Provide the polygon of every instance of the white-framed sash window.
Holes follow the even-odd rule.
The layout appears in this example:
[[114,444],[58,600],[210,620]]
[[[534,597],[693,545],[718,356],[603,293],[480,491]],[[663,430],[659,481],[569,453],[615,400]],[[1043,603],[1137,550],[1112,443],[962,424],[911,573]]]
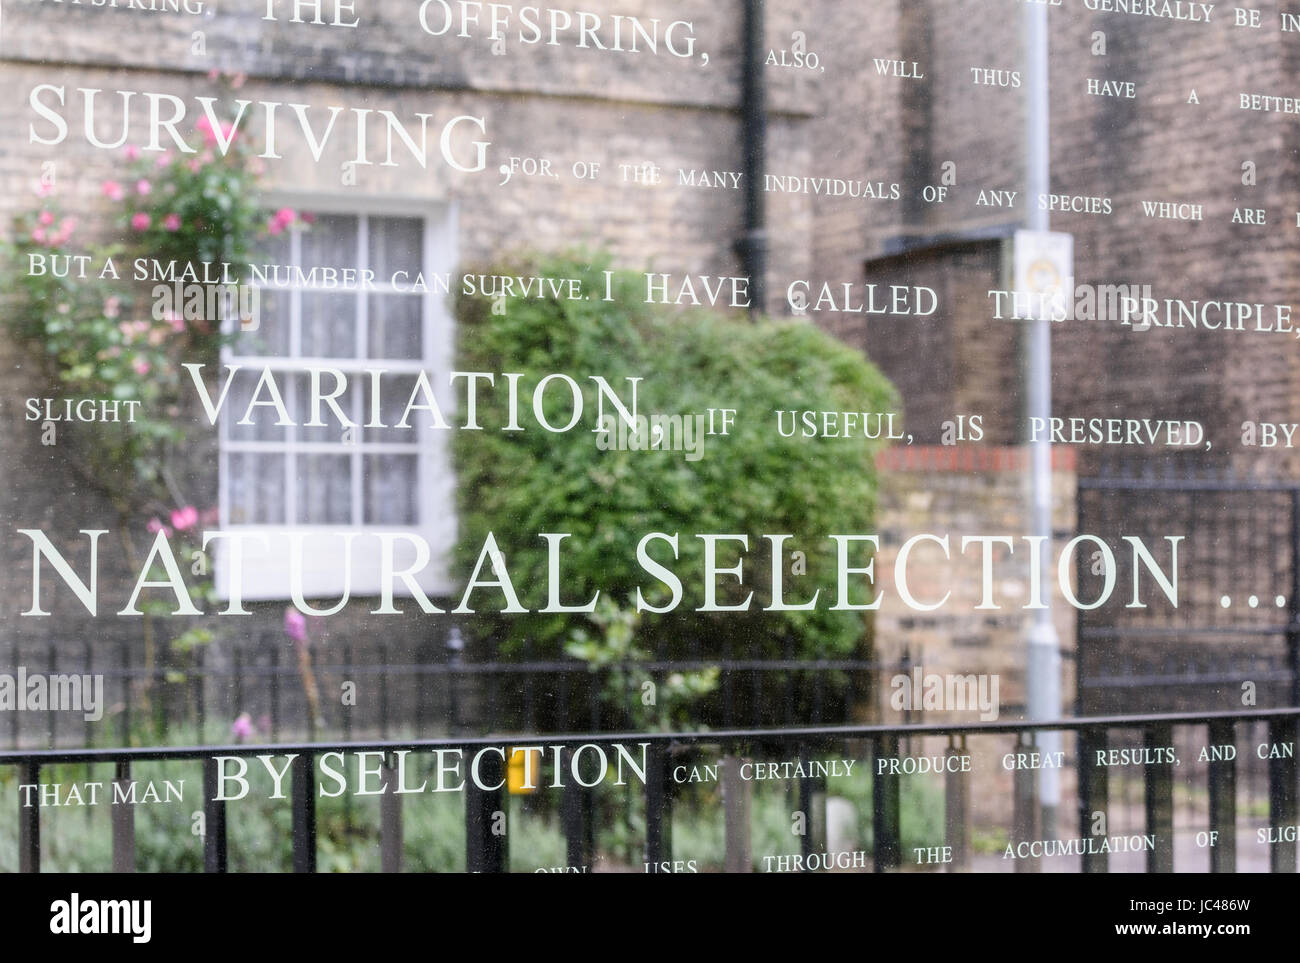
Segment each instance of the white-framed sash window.
[[[449,592],[448,555],[457,533],[448,431],[431,428],[429,411],[415,409],[400,426],[419,373],[425,370],[439,408],[450,419],[457,406],[448,381],[454,342],[449,296],[436,280],[449,277],[455,266],[455,213],[451,205],[417,201],[324,199],[276,195],[272,206],[312,214],[310,225],[297,220],[261,245],[247,276],[258,279],[258,318],[223,349],[219,391],[229,375],[231,384],[218,423],[220,451],[219,509],[222,530],[265,534],[268,548],[244,539],[241,595],[249,600],[290,598],[289,552],[295,535],[303,539],[302,587],[305,598],[338,598],[345,585],[346,533],[352,532],[350,594],[374,597],[381,589],[381,532],[405,532],[421,536],[431,549],[431,561],[415,577],[428,595]],[[328,404],[313,405],[312,369],[324,394],[338,388],[330,369],[342,373],[346,387],[334,401],[352,425],[346,426]],[[230,597],[230,548],[218,543],[215,559],[217,594]],[[284,425],[259,379],[269,369],[293,424]],[[414,561],[415,546],[398,538],[393,566],[399,570]],[[410,595],[398,578],[395,595]],[[241,366],[232,376],[225,365]]]

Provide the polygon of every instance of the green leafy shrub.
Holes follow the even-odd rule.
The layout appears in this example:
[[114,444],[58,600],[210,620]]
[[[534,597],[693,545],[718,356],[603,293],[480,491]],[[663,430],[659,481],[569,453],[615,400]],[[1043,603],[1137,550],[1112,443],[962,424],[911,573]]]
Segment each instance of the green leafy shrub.
[[[899,402],[892,386],[863,355],[807,323],[665,309],[644,303],[644,276],[623,271],[612,274],[613,301],[605,301],[605,261],[576,255],[490,269],[490,273],[580,279],[589,299],[459,297],[459,371],[520,372],[519,406],[529,418],[534,387],[548,374],[565,373],[583,387],[584,421],[570,432],[552,433],[530,420],[521,431],[456,432],[455,446],[460,528],[458,562],[472,572],[489,532],[501,548],[511,580],[529,614],[499,614],[500,596],[488,605],[488,589],[475,590],[473,628],[503,655],[518,654],[527,639],[533,656],[554,656],[574,641],[600,658],[588,635],[603,630],[598,619],[574,613],[538,613],[547,603],[548,546],[538,533],[572,533],[561,545],[562,600],[583,605],[597,593],[620,610],[634,609],[638,586],[650,603],[663,606],[669,592],[636,562],[637,543],[646,532],[680,533],[677,561],[662,542],[654,554],[683,580],[684,596],[675,611],[660,615],[643,611],[635,627],[635,648],[662,659],[700,651],[710,657],[757,658],[783,655],[789,641],[798,659],[865,654],[869,629],[862,612],[833,611],[836,557],[829,533],[871,533],[876,486],[874,456],[881,442],[864,439],[781,437],[775,411],[895,411]],[[707,436],[695,461],[680,451],[612,450],[595,428],[598,388],[590,376],[603,376],[630,407],[629,377],[639,377],[638,414],[692,415],[726,407],[738,411],[727,436]],[[697,533],[746,535],[743,585],[726,576],[718,579],[718,604],[736,604],[755,591],[748,611],[701,613],[705,546]],[[790,534],[783,565],[786,602],[803,602],[822,590],[815,610],[770,612],[771,544],[763,534]],[[505,386],[478,396],[479,422],[490,427],[509,423]],[[573,411],[569,391],[545,393],[543,410],[551,424],[565,424]],[[719,546],[718,566],[735,565],[737,542]],[[794,550],[806,553],[807,575],[789,565]]]

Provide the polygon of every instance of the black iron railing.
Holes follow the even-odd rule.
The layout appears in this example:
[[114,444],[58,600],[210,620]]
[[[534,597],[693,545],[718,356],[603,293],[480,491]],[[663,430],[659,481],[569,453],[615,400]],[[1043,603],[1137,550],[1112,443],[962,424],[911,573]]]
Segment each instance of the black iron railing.
[[[113,764],[116,782],[127,786],[136,763],[172,760],[199,761],[203,768],[203,865],[208,872],[224,872],[228,865],[227,807],[236,804],[221,797],[219,758],[273,756],[286,775],[283,799],[292,812],[292,866],[298,872],[314,872],[317,865],[317,763],[325,753],[376,753],[372,767],[380,794],[381,867],[388,872],[402,869],[402,794],[396,781],[403,753],[453,753],[463,785],[467,870],[498,873],[507,869],[507,837],[494,831],[494,821],[507,807],[506,747],[536,746],[576,778],[555,778],[569,865],[587,865],[593,858],[591,788],[580,781],[575,756],[611,758],[619,744],[640,754],[643,770],[629,766],[630,804],[644,813],[644,862],[654,865],[673,860],[673,803],[687,760],[706,750],[718,753],[728,869],[751,869],[749,812],[745,772],[758,758],[806,763],[798,777],[785,777],[802,812],[811,815],[826,781],[808,761],[832,753],[870,765],[872,847],[846,858],[829,852],[816,831],[802,834],[800,859],[782,858],[777,868],[870,868],[878,873],[912,866],[968,869],[972,861],[971,793],[976,780],[1011,781],[1006,845],[1018,871],[1075,867],[1071,861],[1043,862],[1052,855],[1076,856],[1082,872],[1107,872],[1112,851],[1141,851],[1148,873],[1202,867],[1175,855],[1175,783],[1207,793],[1208,820],[1195,837],[1213,872],[1234,872],[1245,846],[1263,847],[1272,872],[1295,872],[1298,830],[1296,746],[1300,708],[1202,714],[1093,717],[1038,724],[1015,721],[955,725],[806,727],[683,733],[628,733],[357,742],[17,751],[0,753],[0,767],[18,767],[24,786],[40,785],[43,769],[60,764]],[[1074,734],[1072,767],[1077,774],[1077,826],[1054,834],[1039,823],[1038,769],[1008,767],[1006,759],[1033,758],[1036,734],[1053,730]],[[945,812],[943,837],[904,852],[900,790],[908,765],[897,760],[923,758],[942,773]],[[1097,826],[1111,808],[1111,786],[1121,773],[1137,773],[1143,785],[1144,824],[1140,832],[1118,837]],[[1256,758],[1267,766],[1267,818],[1255,828],[1238,811],[1238,754],[1222,748],[1246,744],[1245,758]],[[35,873],[41,868],[41,807],[30,788],[18,797],[20,870]],[[134,805],[113,807],[113,869],[135,869]],[[1189,734],[1216,758],[1175,777],[1183,761],[1168,758],[1178,732]],[[947,739],[941,752],[924,752],[924,741]],[[465,770],[473,754],[481,764],[473,781]],[[995,750],[972,765],[974,749]],[[1239,840],[1242,822],[1254,832]]]

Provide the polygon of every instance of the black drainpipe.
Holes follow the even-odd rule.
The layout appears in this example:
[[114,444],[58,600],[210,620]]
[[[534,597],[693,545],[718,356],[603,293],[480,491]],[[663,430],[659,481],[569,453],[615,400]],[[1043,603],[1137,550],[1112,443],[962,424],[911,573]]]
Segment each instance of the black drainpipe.
[[736,242],[735,248],[741,260],[744,274],[750,279],[750,316],[756,319],[766,307],[766,269],[767,243],[762,182],[765,166],[766,115],[763,79],[764,0],[744,0],[745,10],[742,43],[743,68],[741,113],[744,154],[744,176],[745,232]]

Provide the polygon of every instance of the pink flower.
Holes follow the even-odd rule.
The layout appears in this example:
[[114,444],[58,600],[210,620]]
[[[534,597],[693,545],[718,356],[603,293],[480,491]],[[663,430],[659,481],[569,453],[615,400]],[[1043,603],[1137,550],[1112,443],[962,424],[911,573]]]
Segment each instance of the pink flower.
[[147,530],[155,534],[160,531],[164,532],[166,538],[170,539],[173,530],[166,526],[155,516],[147,524]]
[[137,181],[136,188],[137,193],[142,196],[147,195],[152,191],[151,183],[146,179],[142,178]]
[[232,736],[239,740],[242,740],[251,736],[254,730],[251,718],[248,713],[243,713],[236,718],[232,724],[231,729]]
[[233,75],[230,80],[230,85],[232,89],[240,89],[244,84],[247,78],[245,73],[240,72]]
[[179,333],[185,330],[185,324],[184,320],[180,315],[173,313],[169,313],[165,318],[175,332]]
[[201,162],[196,158],[191,158],[187,163],[188,169],[193,173],[199,173],[202,167]]
[[208,72],[207,76],[210,81],[215,81],[219,79],[220,75],[220,70],[216,68],[211,68]]
[[170,232],[174,232],[180,229],[181,225],[181,218],[177,213],[173,212],[168,214],[163,221],[163,225],[164,229]]
[[216,136],[211,123],[205,115],[199,119],[196,124],[197,129],[202,133],[206,144],[213,144],[216,140]]
[[103,182],[101,189],[104,195],[115,201],[120,201],[124,196],[124,190],[121,184],[112,180],[107,180]]
[[221,125],[222,133],[222,140],[228,144],[231,143],[235,133],[235,125],[232,123],[224,123]]
[[131,219],[131,227],[137,231],[143,231],[149,228],[151,221],[150,216],[144,212],[137,212]]
[[53,194],[53,186],[42,181],[37,183],[35,190],[36,196],[43,198]]
[[104,307],[104,317],[113,318],[117,317],[120,311],[120,299],[116,296],[111,296],[105,300]]
[[171,512],[170,518],[173,526],[179,531],[185,531],[193,527],[198,521],[198,514],[197,510],[194,506],[190,505]]
[[267,226],[269,233],[273,235],[277,235],[283,232],[284,228],[280,221],[276,220],[275,218],[271,218]]
[[285,608],[284,625],[285,633],[295,642],[303,644],[307,643],[307,633],[305,616],[295,608],[290,606]]
[[147,375],[151,369],[150,363],[143,357],[137,356],[132,364],[133,369],[138,375],[143,376]]
[[56,218],[54,214],[47,210],[42,210],[38,216],[39,223],[44,226],[48,226],[54,223]]
[[127,145],[125,149],[125,155],[128,161],[134,161],[140,158],[140,149],[134,145]]
[[39,244],[44,244],[46,241],[46,233],[44,229],[40,227],[36,227],[31,233],[32,240]]
[[155,163],[157,167],[162,168],[167,166],[171,162],[172,156],[170,151],[166,151],[157,158]]
[[293,222],[296,216],[295,210],[286,207],[276,211],[274,217],[277,219],[286,227]]
[[300,218],[304,223],[311,224],[315,222],[316,216],[312,213],[308,212],[300,213]]

